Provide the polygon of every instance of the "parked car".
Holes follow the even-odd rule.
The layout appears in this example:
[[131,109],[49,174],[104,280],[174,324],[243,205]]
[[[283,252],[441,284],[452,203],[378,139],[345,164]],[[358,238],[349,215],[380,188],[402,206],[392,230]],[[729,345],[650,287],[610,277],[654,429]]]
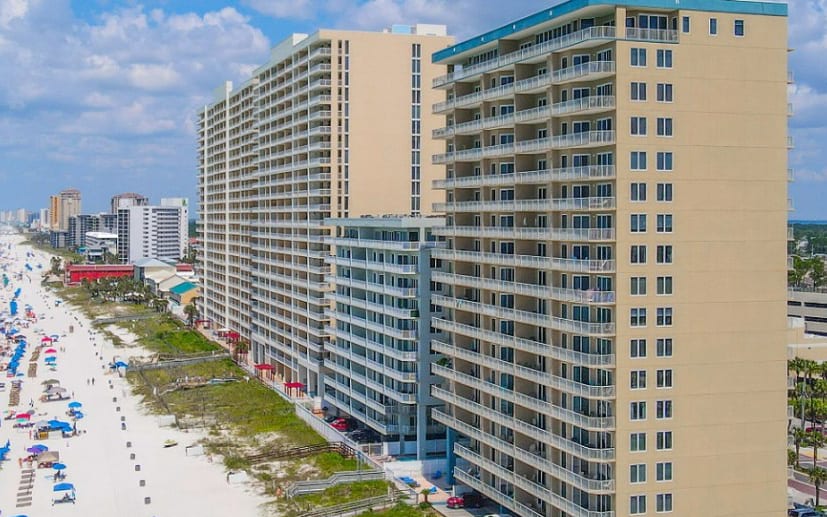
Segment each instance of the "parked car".
[[349,433],[348,432],[348,437],[353,440],[359,443],[371,443],[380,441],[381,437],[377,432],[372,429],[364,428],[360,429],[357,429]]
[[324,420],[325,422],[330,424],[331,423],[337,419],[340,418],[336,415],[329,415],[324,418]]
[[485,497],[477,492],[471,492],[458,496],[452,497],[447,500],[447,508],[481,508],[485,505],[486,501]]
[[347,418],[341,418],[341,417],[334,420],[331,424],[332,427],[337,430],[342,432],[346,432],[355,429],[356,425],[355,421],[351,419]]

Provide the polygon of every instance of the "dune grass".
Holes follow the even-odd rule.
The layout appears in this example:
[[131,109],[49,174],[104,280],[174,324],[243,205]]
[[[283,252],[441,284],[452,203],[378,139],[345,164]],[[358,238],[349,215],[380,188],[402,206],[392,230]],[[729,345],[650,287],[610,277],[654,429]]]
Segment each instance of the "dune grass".
[[149,350],[164,354],[185,354],[216,351],[222,350],[219,345],[211,341],[196,331],[187,328],[182,322],[167,314],[159,314],[157,318],[144,319],[120,322],[118,325],[138,337],[138,343]]

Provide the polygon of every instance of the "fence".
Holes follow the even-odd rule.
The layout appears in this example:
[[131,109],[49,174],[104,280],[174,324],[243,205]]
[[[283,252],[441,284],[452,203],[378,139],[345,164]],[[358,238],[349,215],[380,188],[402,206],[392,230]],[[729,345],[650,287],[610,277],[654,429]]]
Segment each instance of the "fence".
[[304,457],[319,453],[328,452],[334,452],[339,454],[344,457],[355,457],[358,452],[346,444],[340,442],[301,447],[287,448],[267,451],[257,454],[246,456],[246,459],[252,464],[270,461],[275,461],[287,459]]
[[366,510],[384,508],[393,505],[397,500],[396,495],[392,494],[393,495],[375,497],[324,508],[315,509],[308,512],[299,514],[298,517],[340,517],[353,514],[361,513]]
[[359,481],[385,480],[385,474],[383,471],[367,470],[362,471],[352,471],[335,473],[325,480],[305,481],[294,482],[286,487],[285,494],[288,498],[292,498],[296,496],[324,491],[331,487],[341,484],[351,483]]
[[225,352],[211,352],[206,354],[197,354],[182,356],[178,356],[178,358],[160,361],[156,363],[140,364],[131,365],[134,370],[147,370],[166,369],[220,360],[230,358],[230,354]]

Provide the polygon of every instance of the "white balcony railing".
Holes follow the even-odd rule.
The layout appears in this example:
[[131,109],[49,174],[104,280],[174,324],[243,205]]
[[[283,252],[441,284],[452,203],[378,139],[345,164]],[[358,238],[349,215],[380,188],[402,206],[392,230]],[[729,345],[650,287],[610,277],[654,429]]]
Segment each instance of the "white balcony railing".
[[555,70],[552,74],[552,82],[556,84],[586,77],[598,74],[611,74],[615,72],[615,61],[593,61]]
[[551,108],[551,114],[555,116],[566,114],[575,114],[583,112],[596,111],[612,109],[615,107],[615,97],[611,95],[605,95],[603,96],[595,96],[583,97],[553,104]]
[[617,173],[614,165],[591,165],[589,166],[571,167],[529,171],[523,171],[507,174],[496,174],[456,177],[438,180],[434,180],[433,187],[437,189],[460,188],[473,188],[485,186],[517,185],[530,184],[542,184],[554,181],[594,180],[613,179]]
[[469,201],[441,203],[435,203],[433,207],[435,211],[448,213],[469,212],[536,212],[565,210],[570,211],[597,210],[610,210],[615,208],[615,197],[586,197],[581,198],[530,199],[518,200],[483,201]]
[[494,227],[472,226],[447,226],[443,227],[434,227],[433,235],[449,237],[473,237],[523,239],[535,240],[580,241],[599,242],[615,240],[615,230],[611,228],[598,229],[529,227]]
[[615,140],[615,131],[599,130],[559,135],[549,138],[543,138],[462,150],[434,155],[431,161],[435,164],[445,164],[457,161],[478,161],[484,158],[497,157],[514,154],[533,153],[562,148],[611,145]]
[[464,67],[451,73],[435,78],[432,85],[437,88],[454,81],[459,80],[542,55],[590,40],[614,39],[616,35],[616,27],[606,26],[588,28],[562,36],[534,46],[503,55],[491,60],[474,65]]

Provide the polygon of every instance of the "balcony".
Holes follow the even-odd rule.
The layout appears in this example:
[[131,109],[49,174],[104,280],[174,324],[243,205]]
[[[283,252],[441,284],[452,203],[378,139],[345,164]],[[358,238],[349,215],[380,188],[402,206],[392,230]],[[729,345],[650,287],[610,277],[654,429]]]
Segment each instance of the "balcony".
[[615,397],[615,386],[600,386],[584,384],[527,366],[505,361],[470,350],[454,346],[438,340],[431,340],[432,349],[440,353],[501,372],[509,373],[520,378],[579,396],[597,399]]
[[555,181],[583,181],[613,179],[616,174],[615,165],[591,165],[590,166],[572,167],[519,172],[507,174],[497,174],[459,177],[438,180],[434,180],[433,185],[435,189],[465,188],[472,188],[488,186],[539,185]]
[[517,501],[512,497],[502,493],[495,488],[482,482],[477,478],[461,470],[455,469],[454,474],[457,480],[487,497],[518,515],[524,517],[545,517],[532,508]]
[[[372,249],[395,250],[416,250],[423,246],[422,242],[399,241],[373,240],[341,237],[331,237],[325,241],[331,245],[349,247],[355,247]],[[435,243],[428,243],[430,245]]]
[[454,274],[438,271],[432,271],[432,280],[450,285],[483,289],[498,292],[509,293],[521,296],[529,296],[583,304],[612,304],[616,301],[614,291],[582,290],[522,283],[472,276]]
[[336,277],[328,277],[324,280],[331,285],[350,287],[363,290],[369,292],[381,293],[402,298],[411,298],[417,296],[417,288],[407,288],[392,286],[392,285],[369,282],[352,278],[338,276]]
[[524,324],[547,327],[557,330],[597,336],[610,336],[615,334],[615,323],[594,323],[562,318],[546,314],[490,305],[477,302],[439,295],[432,295],[431,299],[433,304],[449,309],[460,310],[493,317],[512,320]]
[[443,332],[457,334],[469,338],[482,340],[499,345],[530,353],[549,356],[553,359],[580,365],[599,367],[612,367],[615,362],[615,356],[611,354],[586,353],[547,344],[531,339],[508,335],[440,318],[432,318],[432,325]]
[[610,40],[616,37],[615,27],[605,26],[589,28],[553,39],[538,45],[516,51],[485,62],[469,66],[445,75],[433,79],[433,88],[439,88],[445,86],[452,82],[465,79],[522,61],[543,56],[551,52],[592,40],[596,44],[603,40]]
[[556,70],[552,73],[552,82],[555,84],[562,84],[577,80],[587,80],[591,81],[611,76],[615,73],[615,62],[611,61],[592,61],[587,63],[583,63],[569,67]]
[[560,135],[549,138],[542,138],[462,150],[434,155],[432,159],[432,164],[446,164],[454,162],[472,162],[479,161],[484,158],[491,158],[517,154],[541,153],[552,149],[594,147],[610,145],[615,142],[615,131],[585,131],[583,132]]
[[595,96],[583,97],[553,104],[551,108],[551,114],[554,116],[567,115],[585,115],[598,113],[608,111],[615,108],[615,96]]
[[416,274],[418,269],[418,265],[404,264],[398,264],[386,262],[359,260],[348,257],[341,257],[334,255],[327,260],[331,263],[338,266],[342,266],[369,271],[381,271],[399,274]]
[[787,145],[786,143],[787,149],[794,149],[794,144],[793,137],[791,136],[787,136]]
[[469,108],[478,106],[483,102],[488,101],[516,93],[529,93],[535,91],[540,91],[546,88],[552,84],[552,76],[548,74],[544,74],[525,79],[515,82],[497,87],[450,99],[433,105],[433,112],[437,114],[445,112],[453,108]]
[[637,41],[649,41],[669,43],[678,43],[678,31],[674,30],[664,29],[638,28],[626,28],[626,40]]
[[534,212],[611,210],[615,208],[615,197],[585,197],[580,198],[529,199],[519,200],[481,201],[457,201],[445,203],[435,203],[432,208],[438,212],[452,213],[473,212]]
[[471,134],[490,129],[512,126],[519,123],[529,123],[534,122],[548,118],[551,113],[549,106],[542,106],[508,114],[471,121],[433,130],[432,134],[433,138],[443,138],[459,134]]
[[615,230],[610,228],[597,229],[532,227],[493,227],[471,226],[447,226],[433,228],[433,234],[438,236],[453,237],[486,238],[520,239],[533,240],[551,240],[571,242],[579,241],[586,242],[609,242],[615,240]]
[[790,168],[788,168],[787,172],[788,182],[794,182],[795,180],[795,178],[794,169]]
[[517,267],[522,267],[538,269],[547,269],[571,272],[588,273],[607,273],[615,271],[615,260],[588,260],[544,257],[531,255],[517,255],[443,249],[433,251],[433,257],[445,260]]

